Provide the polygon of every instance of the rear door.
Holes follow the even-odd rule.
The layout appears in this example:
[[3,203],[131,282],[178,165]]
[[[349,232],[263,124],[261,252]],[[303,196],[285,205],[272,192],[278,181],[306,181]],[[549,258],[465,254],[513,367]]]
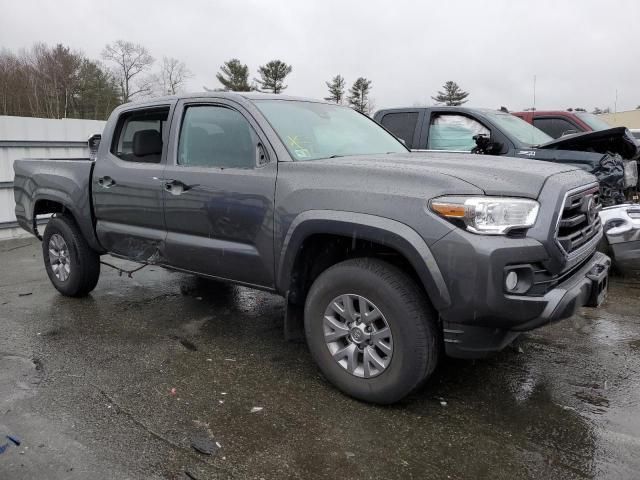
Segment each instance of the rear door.
[[174,117],[176,125],[172,130],[167,167],[164,173],[163,190],[167,231],[166,254],[168,264],[177,268],[252,285],[271,288],[274,284],[273,230],[274,199],[277,165],[276,158],[258,125],[248,112],[235,102],[224,99],[187,99],[178,103]]
[[96,217],[96,232],[101,245],[110,252],[140,261],[152,261],[161,256],[166,232],[163,214],[161,179],[165,165],[166,148],[171,105],[165,105],[129,110],[121,113],[114,125],[108,125],[107,129],[111,128],[111,136],[107,133],[106,138],[112,138],[111,145],[101,145],[99,157],[96,161],[92,179],[92,190],[94,209]]

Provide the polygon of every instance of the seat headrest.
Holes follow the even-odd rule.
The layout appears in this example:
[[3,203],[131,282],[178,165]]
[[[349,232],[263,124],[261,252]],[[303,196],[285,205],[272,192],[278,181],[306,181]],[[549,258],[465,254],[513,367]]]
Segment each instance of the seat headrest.
[[145,156],[155,154],[161,154],[162,150],[162,138],[160,133],[157,130],[149,129],[147,130],[142,130],[135,132],[132,143],[133,153],[136,156]]

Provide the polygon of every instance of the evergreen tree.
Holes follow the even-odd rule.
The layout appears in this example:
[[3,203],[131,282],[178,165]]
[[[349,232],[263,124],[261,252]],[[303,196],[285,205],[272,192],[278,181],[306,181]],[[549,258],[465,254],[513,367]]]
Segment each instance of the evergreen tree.
[[349,90],[349,94],[348,101],[349,105],[357,111],[368,115],[371,111],[372,107],[369,97],[372,81],[360,76]]
[[234,58],[227,61],[220,67],[220,72],[216,74],[216,78],[223,86],[225,91],[237,91],[242,92],[251,91],[252,89],[248,82],[249,72],[247,65],[242,64],[239,59]]
[[451,81],[447,81],[443,87],[444,91],[439,91],[435,97],[431,98],[438,103],[443,103],[448,106],[458,106],[463,104],[467,102],[466,98],[468,97],[469,93],[464,91],[460,88],[456,82]]
[[279,94],[288,87],[283,84],[284,80],[291,71],[293,67],[280,60],[273,60],[264,65],[263,65],[258,68],[258,72],[261,78],[259,79],[255,79],[255,81],[260,87],[260,91],[269,91],[275,94]]
[[343,77],[338,74],[329,82],[325,82],[328,88],[329,92],[329,96],[324,99],[338,104],[342,104],[344,98],[345,92],[345,81]]
[[73,116],[77,118],[85,118],[101,120],[106,119],[114,108],[119,104],[120,93],[117,80],[105,69],[101,67],[99,63],[86,59],[84,59],[79,72],[78,88],[74,97],[74,103]]

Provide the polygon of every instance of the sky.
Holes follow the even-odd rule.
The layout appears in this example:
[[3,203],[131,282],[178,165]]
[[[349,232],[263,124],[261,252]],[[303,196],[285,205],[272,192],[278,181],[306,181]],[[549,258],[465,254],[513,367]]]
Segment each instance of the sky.
[[41,41],[50,45],[62,43],[97,59],[106,44],[122,38],[146,46],[154,57],[171,56],[184,61],[193,75],[186,88],[191,92],[220,86],[214,77],[223,61],[236,57],[249,66],[253,79],[259,66],[277,57],[293,66],[285,94],[321,98],[327,95],[325,81],[340,73],[350,86],[361,75],[373,81],[371,96],[377,108],[433,104],[432,98],[446,81],[453,80],[470,93],[468,106],[519,109],[533,106],[535,76],[535,107],[541,109],[580,107],[591,110],[595,107],[628,110],[640,105],[640,64],[638,60],[640,7],[638,0],[457,0],[439,1],[371,0],[209,0],[127,0],[92,1],[84,0],[4,0],[0,20],[0,46],[15,51]]

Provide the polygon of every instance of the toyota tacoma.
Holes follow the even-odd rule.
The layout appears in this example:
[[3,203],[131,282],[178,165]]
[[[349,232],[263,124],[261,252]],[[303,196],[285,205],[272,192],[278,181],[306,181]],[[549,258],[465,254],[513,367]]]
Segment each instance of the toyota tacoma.
[[[571,316],[581,306],[597,307],[606,295],[610,258],[595,249],[602,236],[599,187],[594,176],[574,166],[486,156],[471,163],[465,154],[414,153],[369,118],[349,108],[322,102],[271,95],[212,92],[162,98],[119,106],[110,116],[93,156],[85,160],[28,159],[15,161],[15,209],[20,226],[41,238],[45,269],[54,287],[66,296],[85,296],[96,287],[104,254],[273,292],[285,297],[285,331],[288,337],[305,335],[312,357],[326,378],[348,395],[370,402],[388,404],[399,400],[427,381],[444,353],[454,357],[474,358],[502,349],[520,333]],[[37,218],[51,214],[42,235]]]

